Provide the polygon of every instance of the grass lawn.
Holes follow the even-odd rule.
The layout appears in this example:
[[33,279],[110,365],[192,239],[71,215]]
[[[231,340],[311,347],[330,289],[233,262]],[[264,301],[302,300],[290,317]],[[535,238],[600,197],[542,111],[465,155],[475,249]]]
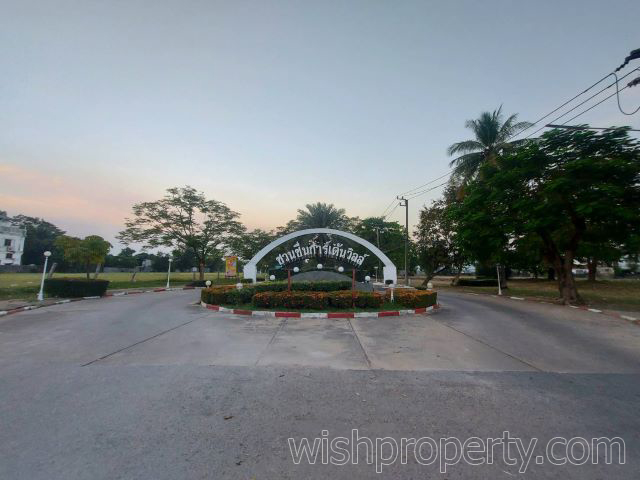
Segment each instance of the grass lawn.
[[[35,300],[40,287],[41,273],[0,273],[0,300],[18,299],[29,300]],[[136,275],[136,282],[131,282],[131,273],[101,273],[98,278],[110,281],[109,289],[144,288],[155,287],[162,287],[166,285],[167,274],[163,272],[141,272]],[[192,282],[193,276],[191,272],[171,273],[171,286],[179,286]],[[70,277],[75,278],[87,278],[85,273],[59,273],[54,275],[54,278]],[[205,274],[205,279],[215,283],[218,277],[217,273]]]
[[[589,306],[619,310],[634,311],[640,311],[640,279],[609,279],[590,282],[585,279],[576,279],[578,292]],[[556,282],[540,279],[510,279],[508,283],[508,289],[503,291],[504,295],[523,297],[533,297],[548,301],[556,301],[559,296]],[[497,287],[450,287],[451,277],[436,277],[433,281],[436,290],[448,290],[468,292],[497,294]]]

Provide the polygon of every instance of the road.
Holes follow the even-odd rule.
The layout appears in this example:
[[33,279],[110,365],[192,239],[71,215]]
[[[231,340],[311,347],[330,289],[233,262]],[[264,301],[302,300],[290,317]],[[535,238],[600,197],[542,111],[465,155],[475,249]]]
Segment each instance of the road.
[[[435,315],[343,320],[254,318],[221,314],[196,307],[197,291],[181,291],[85,301],[50,307],[0,318],[0,479],[216,478],[371,478],[377,469],[363,460],[345,465],[294,463],[286,439],[308,437],[312,443],[326,429],[328,438],[350,437],[353,429],[369,437],[418,437],[497,438],[505,431],[528,442],[537,437],[536,455],[527,467],[523,478],[637,478],[640,471],[640,328],[621,320],[558,306],[449,293],[441,294],[442,309]],[[616,464],[552,465],[544,455],[546,442],[555,437],[603,437],[621,437],[626,443],[626,464]],[[412,458],[382,467],[381,478],[512,478],[521,469],[494,453],[493,463],[473,466],[463,461],[439,473],[439,462],[423,466]]]

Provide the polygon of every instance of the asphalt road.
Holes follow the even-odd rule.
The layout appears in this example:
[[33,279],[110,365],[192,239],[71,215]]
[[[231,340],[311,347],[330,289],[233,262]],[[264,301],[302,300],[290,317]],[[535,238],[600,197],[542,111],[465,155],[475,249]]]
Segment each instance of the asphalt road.
[[[463,458],[440,474],[439,457],[431,465],[420,465],[411,454],[404,465],[401,458],[381,468],[380,478],[581,478],[638,478],[640,471],[640,328],[618,319],[556,306],[447,293],[441,294],[442,309],[435,315],[343,320],[253,318],[219,314],[194,306],[198,292],[184,291],[83,301],[0,318],[0,479],[233,478],[370,478],[376,476],[376,465],[366,463],[363,445],[358,463],[342,465],[303,462],[294,465],[287,439],[326,437],[350,437],[354,428],[362,436],[396,439],[430,437],[436,441],[448,437],[499,438],[506,431],[528,444],[533,437],[539,439],[525,473],[519,474],[523,461],[510,465],[499,449],[493,451],[493,463],[473,466]],[[621,437],[626,445],[625,465],[604,464],[602,451],[597,463],[553,465],[544,455],[547,442],[554,437]],[[374,461],[393,455],[393,446],[388,443]],[[455,441],[442,447],[455,462]],[[565,450],[562,445],[554,450],[557,459]]]

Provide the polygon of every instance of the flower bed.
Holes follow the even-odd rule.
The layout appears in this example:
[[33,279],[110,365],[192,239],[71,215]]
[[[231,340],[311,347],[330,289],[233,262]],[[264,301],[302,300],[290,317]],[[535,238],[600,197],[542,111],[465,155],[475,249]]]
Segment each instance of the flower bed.
[[[336,310],[366,309],[379,309],[384,304],[390,302],[390,291],[385,294],[345,290],[333,291],[257,291],[252,287],[246,287],[239,290],[232,286],[218,286],[201,290],[201,301],[209,305],[246,306],[270,309],[320,310],[325,309]],[[436,292],[425,290],[396,290],[394,294],[395,308],[422,308],[434,306],[437,302],[437,296]]]
[[[421,308],[433,306],[437,303],[437,292],[426,290],[404,290],[396,289],[394,292],[394,302],[403,306],[411,308]],[[386,295],[390,299],[390,292],[388,291]]]

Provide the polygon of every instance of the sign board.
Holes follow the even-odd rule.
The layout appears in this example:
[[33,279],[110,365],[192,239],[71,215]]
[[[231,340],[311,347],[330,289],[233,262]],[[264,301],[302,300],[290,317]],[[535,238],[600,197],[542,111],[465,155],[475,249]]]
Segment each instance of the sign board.
[[300,242],[296,242],[291,250],[277,256],[276,259],[279,265],[281,266],[304,259],[318,256],[322,258],[331,258],[348,262],[356,266],[362,266],[365,259],[370,254],[359,254],[350,247],[344,249],[342,243],[334,243],[330,240],[321,245],[314,240],[309,240],[308,246],[300,245]]
[[236,277],[237,275],[237,263],[238,257],[236,256],[228,256],[230,257],[225,257],[225,277]]

